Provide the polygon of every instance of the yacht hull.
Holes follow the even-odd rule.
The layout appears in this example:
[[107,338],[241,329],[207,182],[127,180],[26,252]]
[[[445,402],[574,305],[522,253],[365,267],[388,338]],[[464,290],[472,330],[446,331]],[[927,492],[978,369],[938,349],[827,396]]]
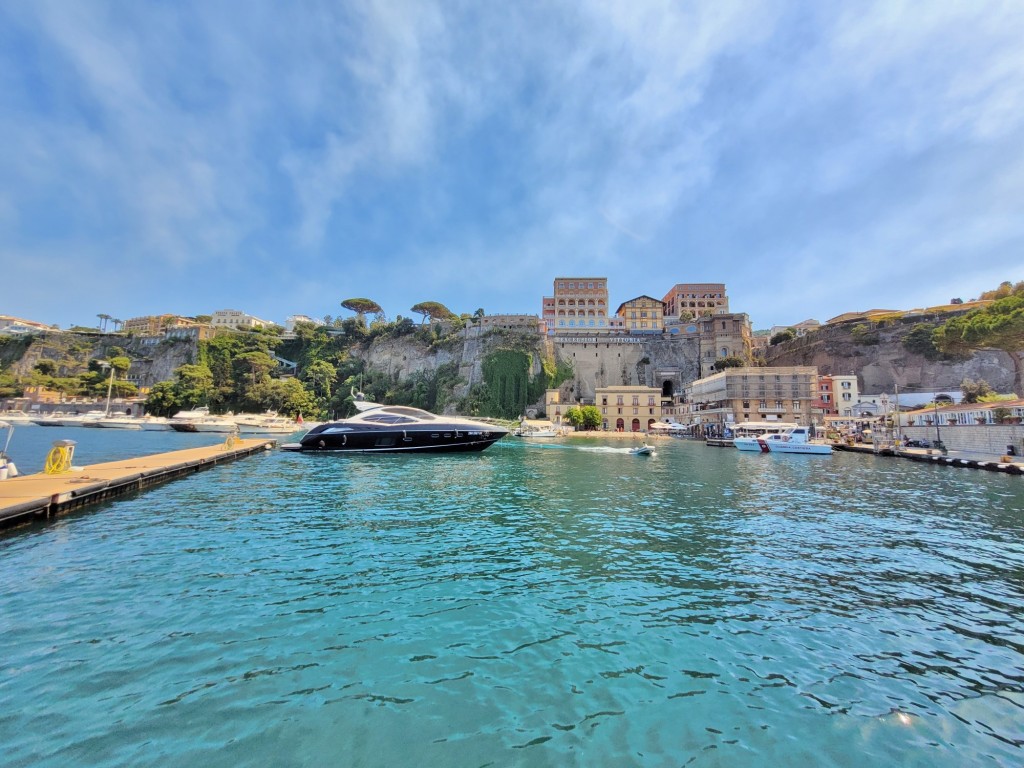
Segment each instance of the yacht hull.
[[387,427],[331,431],[332,424],[324,425],[323,431],[311,431],[301,438],[299,442],[282,445],[283,450],[310,452],[391,453],[434,453],[483,451],[506,434],[504,430],[479,430],[440,424],[429,429],[399,429]]

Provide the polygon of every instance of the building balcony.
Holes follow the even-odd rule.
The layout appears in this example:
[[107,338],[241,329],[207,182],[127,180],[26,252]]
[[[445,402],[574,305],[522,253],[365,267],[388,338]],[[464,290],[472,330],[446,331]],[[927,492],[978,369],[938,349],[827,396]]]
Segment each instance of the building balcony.
[[788,410],[784,407],[778,407],[772,406],[760,407],[760,406],[756,409],[761,413],[784,413]]

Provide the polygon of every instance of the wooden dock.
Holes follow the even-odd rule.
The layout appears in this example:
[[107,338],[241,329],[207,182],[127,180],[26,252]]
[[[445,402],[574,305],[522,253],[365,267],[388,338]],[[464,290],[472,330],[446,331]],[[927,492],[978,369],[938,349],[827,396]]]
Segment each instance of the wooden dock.
[[271,449],[276,445],[275,440],[261,439],[239,439],[229,448],[226,443],[80,467],[61,474],[33,474],[0,481],[0,528],[38,517],[49,517],[138,490]]

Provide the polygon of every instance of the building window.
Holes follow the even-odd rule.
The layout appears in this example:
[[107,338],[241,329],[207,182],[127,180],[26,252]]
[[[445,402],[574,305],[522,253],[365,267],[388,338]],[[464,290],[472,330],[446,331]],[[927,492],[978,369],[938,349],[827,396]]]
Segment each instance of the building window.
[[792,404],[793,410],[795,411],[799,411],[800,409],[800,402],[796,400],[794,400]]
[[639,406],[639,396],[635,394],[632,398],[632,402],[633,406]]

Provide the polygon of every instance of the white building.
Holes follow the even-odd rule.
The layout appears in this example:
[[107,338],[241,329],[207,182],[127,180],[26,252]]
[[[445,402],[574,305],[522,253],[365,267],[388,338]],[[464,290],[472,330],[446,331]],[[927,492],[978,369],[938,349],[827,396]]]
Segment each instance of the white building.
[[294,334],[296,324],[301,323],[307,323],[319,326],[324,325],[323,321],[300,314],[288,316],[285,323],[285,334],[290,335]]
[[54,332],[60,330],[54,327],[42,323],[4,315],[0,315],[0,335],[9,335],[13,336],[17,335],[34,334],[46,332]]
[[237,310],[226,309],[228,310],[218,310],[212,315],[211,326],[216,330],[228,330],[247,329],[268,327],[275,324]]

